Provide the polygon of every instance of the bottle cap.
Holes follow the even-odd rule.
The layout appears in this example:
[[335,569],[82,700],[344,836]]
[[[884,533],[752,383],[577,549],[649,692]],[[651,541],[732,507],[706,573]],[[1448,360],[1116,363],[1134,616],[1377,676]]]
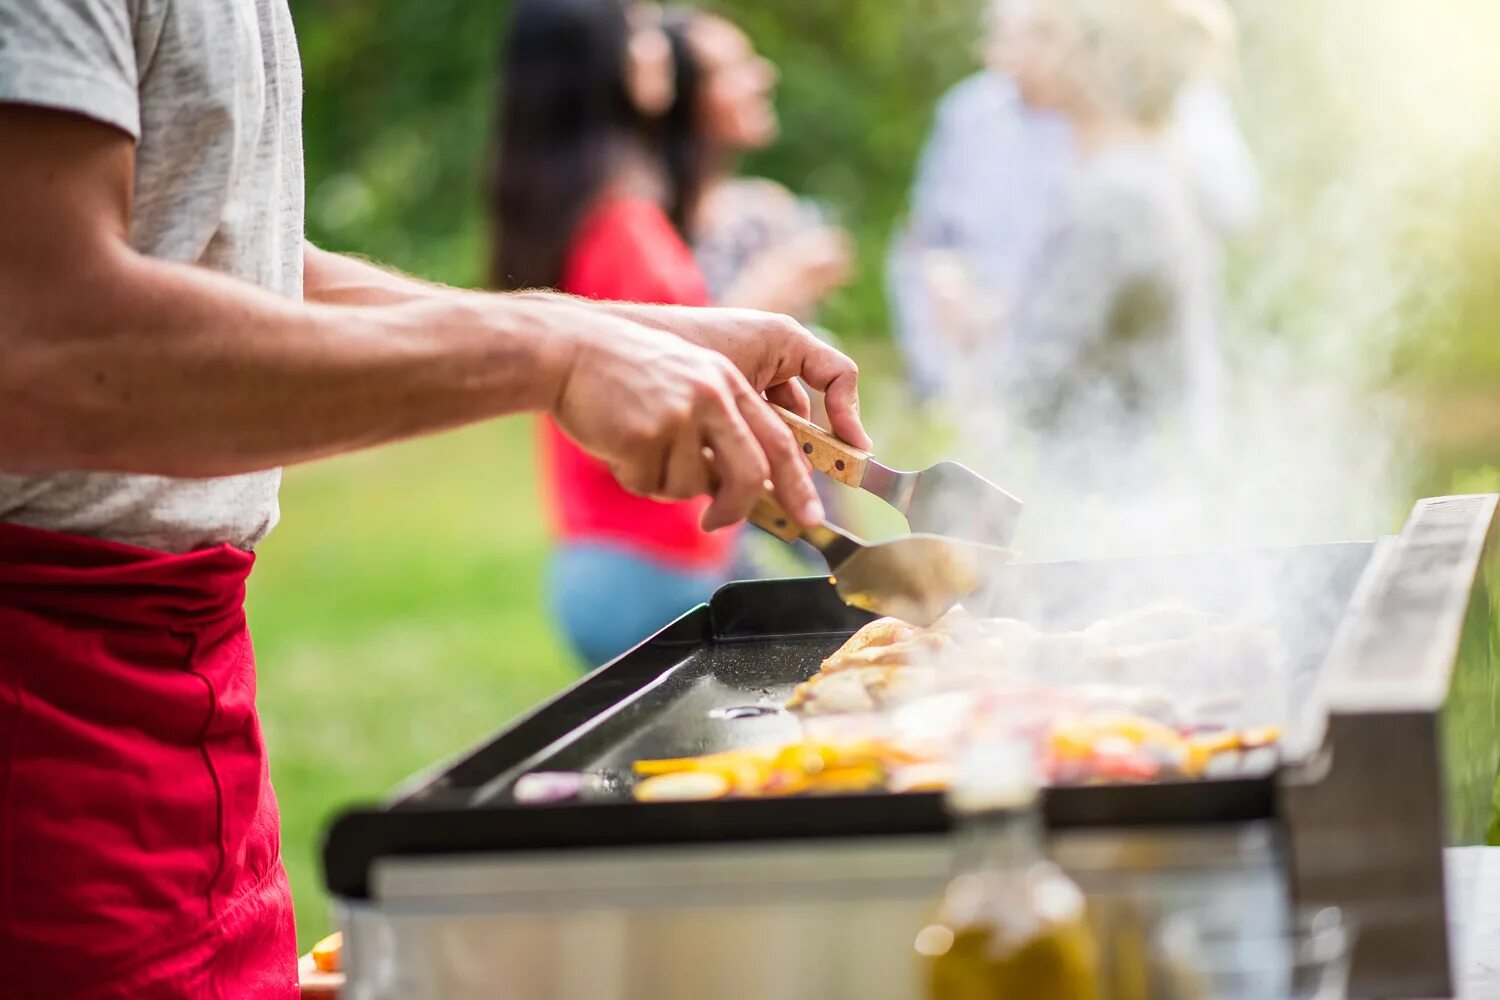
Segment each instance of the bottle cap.
[[948,796],[948,803],[954,811],[962,813],[1028,809],[1035,805],[1039,792],[1039,771],[1035,748],[1028,740],[1010,739],[972,742],[960,755]]

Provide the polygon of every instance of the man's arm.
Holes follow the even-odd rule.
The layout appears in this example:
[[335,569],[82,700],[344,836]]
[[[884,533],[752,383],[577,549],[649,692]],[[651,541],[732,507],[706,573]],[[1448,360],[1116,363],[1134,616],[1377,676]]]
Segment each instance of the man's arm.
[[[640,323],[728,356],[759,394],[805,418],[810,417],[810,402],[802,382],[824,394],[824,402],[834,434],[861,449],[874,448],[859,416],[858,369],[854,362],[836,349],[815,338],[789,317],[743,309],[676,307],[612,302],[588,304],[593,308]],[[767,326],[785,328],[785,334],[766,336]]]
[[[858,415],[857,369],[847,357],[820,342],[808,343],[795,322],[750,310],[703,309],[596,301],[536,290],[512,296],[540,303],[565,303],[576,308],[626,319],[727,355],[756,389],[771,400],[805,417],[810,416],[810,402],[800,383],[804,380],[827,396],[826,403],[833,430],[856,447],[872,447]],[[307,243],[304,256],[305,294],[310,301],[354,305],[396,304],[465,294],[457,289],[403,275],[358,258],[330,253]],[[786,328],[782,335],[767,336],[768,325]]]
[[458,294],[461,290],[409,276],[358,257],[324,251],[310,242],[304,242],[304,299],[309,302],[329,305],[360,306],[394,305]]
[[[297,462],[523,410],[550,411],[569,434],[613,466],[625,486],[674,499],[714,491],[709,527],[743,518],[768,477],[791,513],[809,521],[821,513],[796,444],[725,354],[708,351],[617,314],[564,301],[452,292],[385,305],[340,306],[292,301],[204,269],[143,257],[128,245],[134,147],[127,135],[75,115],[10,106],[0,108],[0,364],[0,469],[27,472],[73,468],[193,476],[230,474]],[[787,368],[820,357],[779,320],[735,320],[786,346]],[[711,346],[716,334],[705,328],[696,337]]]

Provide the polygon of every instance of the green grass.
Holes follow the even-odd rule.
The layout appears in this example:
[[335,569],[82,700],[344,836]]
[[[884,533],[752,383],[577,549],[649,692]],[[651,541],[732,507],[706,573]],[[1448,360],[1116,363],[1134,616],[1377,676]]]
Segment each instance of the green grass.
[[250,591],[250,616],[257,640],[260,700],[283,819],[285,857],[296,897],[299,940],[304,949],[329,927],[316,852],[327,820],[343,803],[380,796],[403,778],[482,738],[577,676],[569,656],[550,632],[538,590],[546,541],[534,486],[530,422],[513,420],[288,472],[282,498],[283,522],[261,550]]

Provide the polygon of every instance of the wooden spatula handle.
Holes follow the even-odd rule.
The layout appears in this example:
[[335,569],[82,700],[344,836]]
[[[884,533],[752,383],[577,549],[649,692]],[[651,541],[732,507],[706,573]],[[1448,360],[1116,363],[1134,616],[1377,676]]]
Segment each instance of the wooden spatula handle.
[[807,528],[800,528],[768,491],[759,500],[749,516],[749,521],[786,543],[804,541],[820,552],[832,571],[864,547],[865,543],[845,530],[826,522]]
[[870,453],[854,447],[813,423],[781,407],[774,407],[792,432],[799,445],[815,469],[842,483],[857,488],[862,484],[867,464],[873,458]]
[[796,542],[802,535],[802,530],[798,525],[784,510],[770,493],[764,493],[757,502],[749,517],[750,522],[784,542]]

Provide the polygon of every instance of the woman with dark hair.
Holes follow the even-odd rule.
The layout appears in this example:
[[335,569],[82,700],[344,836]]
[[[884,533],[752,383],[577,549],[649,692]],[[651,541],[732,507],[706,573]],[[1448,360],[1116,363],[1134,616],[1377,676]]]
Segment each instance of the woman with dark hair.
[[[708,305],[710,296],[694,258],[673,222],[690,212],[693,170],[679,159],[670,166],[662,142],[663,120],[677,101],[671,45],[654,8],[611,0],[521,0],[517,6],[506,53],[493,200],[493,284],[504,289],[552,288],[589,298],[661,304]],[[727,579],[738,533],[733,528],[707,533],[698,526],[707,502],[663,503],[625,491],[607,466],[570,441],[550,420],[541,422],[540,447],[557,545],[549,569],[549,596],[555,618],[575,650],[589,665],[601,665],[706,598]]]
[[[774,101],[778,72],[740,27],[721,14],[694,5],[675,4],[667,8],[663,24],[673,47],[678,99],[663,120],[663,141],[669,166],[682,194],[674,220],[689,239],[715,304],[787,313],[810,323],[825,299],[852,278],[853,242],[847,231],[829,223],[823,206],[797,196],[776,181],[738,174],[741,158],[774,144],[781,129]],[[738,577],[759,577],[782,571],[781,550],[753,533],[746,536],[734,571]],[[817,479],[817,486],[826,510],[835,521],[844,517],[844,497],[830,480]],[[809,571],[823,565],[820,555],[809,546],[798,546]],[[813,417],[826,426],[826,415],[815,397]],[[813,328],[821,338],[833,343],[832,334]]]
[[767,179],[737,176],[742,156],[765,149],[777,139],[780,127],[774,101],[777,68],[759,53],[743,30],[724,16],[692,6],[669,7],[665,23],[677,57],[679,99],[667,119],[667,145],[671,159],[693,178],[693,197],[682,222],[717,304],[777,311],[809,319],[825,298],[851,278],[853,249],[848,233],[827,222],[825,210]]

